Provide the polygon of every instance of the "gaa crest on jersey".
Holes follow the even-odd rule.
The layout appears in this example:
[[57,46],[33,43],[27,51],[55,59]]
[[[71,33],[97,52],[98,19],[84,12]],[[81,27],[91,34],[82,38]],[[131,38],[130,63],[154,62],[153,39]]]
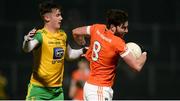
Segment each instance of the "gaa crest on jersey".
[[57,47],[53,49],[53,59],[61,59],[63,57],[64,53],[64,52],[63,48],[59,47]]

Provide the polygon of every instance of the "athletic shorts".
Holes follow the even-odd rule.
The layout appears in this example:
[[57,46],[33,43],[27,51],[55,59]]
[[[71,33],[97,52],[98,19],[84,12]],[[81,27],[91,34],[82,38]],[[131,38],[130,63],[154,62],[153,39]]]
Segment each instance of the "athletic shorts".
[[84,89],[84,95],[83,96],[85,101],[111,101],[113,97],[113,91],[111,87],[106,87],[98,86],[91,84],[90,84],[86,82],[83,89]]
[[28,87],[28,92],[26,98],[26,100],[64,100],[64,96],[62,87],[43,87],[32,84],[29,84]]

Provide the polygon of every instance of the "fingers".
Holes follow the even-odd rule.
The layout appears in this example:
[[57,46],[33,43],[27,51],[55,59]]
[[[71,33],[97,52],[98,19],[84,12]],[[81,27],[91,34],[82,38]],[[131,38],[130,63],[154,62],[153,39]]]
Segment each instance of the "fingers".
[[34,33],[29,33],[28,36],[30,37],[32,37],[36,34]]
[[31,30],[31,31],[27,34],[31,36],[35,34],[36,33],[36,29],[35,28]]
[[25,35],[24,38],[25,41],[29,41],[34,39],[33,38],[28,36],[29,35]]
[[36,31],[35,27],[34,29],[33,29],[28,33],[27,37],[33,37],[35,35]]
[[34,33],[35,31],[36,33],[36,28],[33,28],[30,32]]
[[84,36],[76,36],[75,40],[79,46],[80,44],[81,46],[86,44],[86,42]]
[[146,55],[147,55],[147,52],[144,52],[141,54]]
[[84,48],[88,50],[89,48],[90,47],[86,47]]
[[85,54],[83,54],[79,57],[85,57]]
[[34,27],[28,34],[24,36],[24,40],[27,41],[33,40],[33,36],[35,35],[36,31],[36,29]]
[[142,58],[143,56],[146,61],[147,56],[147,52],[143,52],[142,54]]

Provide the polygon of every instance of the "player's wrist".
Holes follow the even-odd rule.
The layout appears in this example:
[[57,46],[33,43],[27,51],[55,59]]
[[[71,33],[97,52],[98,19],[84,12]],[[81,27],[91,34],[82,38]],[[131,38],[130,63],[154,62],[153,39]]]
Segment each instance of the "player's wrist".
[[89,48],[84,45],[82,45],[82,50],[83,54],[87,54],[86,53],[88,49]]
[[87,49],[84,47],[82,50],[84,55],[87,51]]

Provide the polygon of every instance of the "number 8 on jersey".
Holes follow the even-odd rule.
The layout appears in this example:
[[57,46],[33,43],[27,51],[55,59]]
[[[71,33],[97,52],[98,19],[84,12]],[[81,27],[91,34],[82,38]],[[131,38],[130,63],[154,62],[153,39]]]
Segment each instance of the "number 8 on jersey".
[[95,41],[93,45],[93,49],[92,58],[93,61],[97,61],[99,57],[99,54],[98,54],[101,48],[101,46],[99,42],[97,41]]

